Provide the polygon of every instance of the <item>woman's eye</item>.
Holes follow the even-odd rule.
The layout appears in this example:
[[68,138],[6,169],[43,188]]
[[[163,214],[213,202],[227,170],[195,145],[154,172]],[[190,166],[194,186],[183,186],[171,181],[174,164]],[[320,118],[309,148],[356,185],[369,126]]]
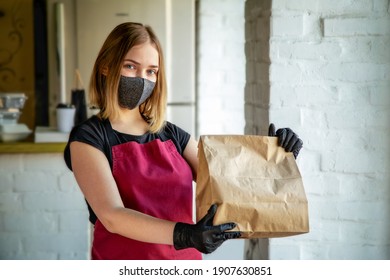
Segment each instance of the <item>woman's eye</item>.
[[135,69],[135,66],[131,64],[126,64],[128,65],[123,66],[128,69],[133,70]]
[[156,75],[157,73],[157,71],[153,69],[149,70],[148,69],[148,74],[151,75]]

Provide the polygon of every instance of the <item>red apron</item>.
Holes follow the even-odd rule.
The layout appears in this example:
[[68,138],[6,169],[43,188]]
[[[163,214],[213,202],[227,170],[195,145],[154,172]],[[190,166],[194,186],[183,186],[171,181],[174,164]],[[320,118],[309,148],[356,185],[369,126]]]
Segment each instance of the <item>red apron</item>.
[[[192,216],[193,211],[192,204],[192,173],[190,167],[179,153],[171,140],[163,141],[157,139],[142,145],[132,141],[112,147],[113,174],[125,207],[162,219],[179,222],[193,223]],[[190,259],[202,259],[201,253],[195,249],[175,250],[174,246],[141,242],[108,232],[98,219],[95,225],[92,249],[92,259],[124,259],[128,260],[135,259],[143,260],[150,259],[158,260],[169,259],[177,259],[181,260]]]

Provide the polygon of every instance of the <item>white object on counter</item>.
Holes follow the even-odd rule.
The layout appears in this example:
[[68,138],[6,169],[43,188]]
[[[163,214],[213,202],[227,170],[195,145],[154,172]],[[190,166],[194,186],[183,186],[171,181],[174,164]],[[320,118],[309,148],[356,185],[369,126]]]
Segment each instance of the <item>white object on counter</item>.
[[62,132],[69,133],[73,127],[75,123],[74,122],[75,117],[76,109],[75,107],[62,107],[56,109],[57,115],[57,127],[58,131]]
[[24,124],[0,124],[0,141],[3,142],[13,142],[22,140],[26,138],[30,135],[32,131]]
[[47,143],[60,142],[64,143],[68,141],[69,137],[69,133],[63,132],[58,131],[55,127],[45,127],[39,126],[35,128],[34,138],[34,142],[37,143]]
[[24,106],[27,99],[27,96],[23,93],[13,93],[7,92],[9,93],[0,93],[0,109],[12,109],[10,108],[17,109],[22,109]]

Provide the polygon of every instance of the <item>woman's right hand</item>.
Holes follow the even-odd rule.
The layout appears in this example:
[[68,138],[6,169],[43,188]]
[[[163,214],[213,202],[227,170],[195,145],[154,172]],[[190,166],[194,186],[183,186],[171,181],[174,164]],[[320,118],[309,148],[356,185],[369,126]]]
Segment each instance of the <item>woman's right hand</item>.
[[303,145],[303,142],[296,133],[289,128],[282,128],[278,129],[275,133],[275,127],[273,123],[271,123],[269,127],[269,129],[268,136],[277,137],[278,139],[278,144],[285,149],[286,152],[292,152],[295,158],[296,159]]
[[219,225],[213,225],[213,219],[217,209],[217,205],[213,204],[208,211],[208,213],[196,224],[176,223],[173,235],[173,241],[175,249],[195,248],[199,251],[206,254],[211,253],[217,249],[223,242],[229,239],[239,238],[241,236],[241,232],[237,231],[231,232],[225,232],[236,227],[236,223],[227,223]]

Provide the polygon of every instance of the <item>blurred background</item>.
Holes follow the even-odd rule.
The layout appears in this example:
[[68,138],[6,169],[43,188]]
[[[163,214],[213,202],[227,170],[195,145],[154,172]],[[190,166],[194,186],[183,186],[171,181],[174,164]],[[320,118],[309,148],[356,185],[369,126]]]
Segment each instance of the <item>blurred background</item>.
[[168,118],[196,137],[206,134],[251,134],[266,135],[269,123],[273,122],[278,127],[291,127],[305,143],[297,161],[302,175],[309,204],[310,233],[293,237],[245,241],[233,240],[225,242],[220,249],[204,259],[390,259],[390,0],[340,0],[336,1],[314,0],[205,0],[0,0],[0,94],[23,93],[27,98],[17,122],[27,126],[31,133],[24,141],[3,141],[0,145],[0,259],[88,259],[91,238],[86,205],[72,174],[65,166],[62,156],[64,142],[51,135],[50,141],[37,143],[37,127],[56,128],[56,107],[59,102],[71,102],[71,91],[78,87],[75,73],[78,69],[86,92],[94,61],[103,41],[113,27],[122,22],[135,21],[151,25],[161,40],[166,60],[169,93]]

